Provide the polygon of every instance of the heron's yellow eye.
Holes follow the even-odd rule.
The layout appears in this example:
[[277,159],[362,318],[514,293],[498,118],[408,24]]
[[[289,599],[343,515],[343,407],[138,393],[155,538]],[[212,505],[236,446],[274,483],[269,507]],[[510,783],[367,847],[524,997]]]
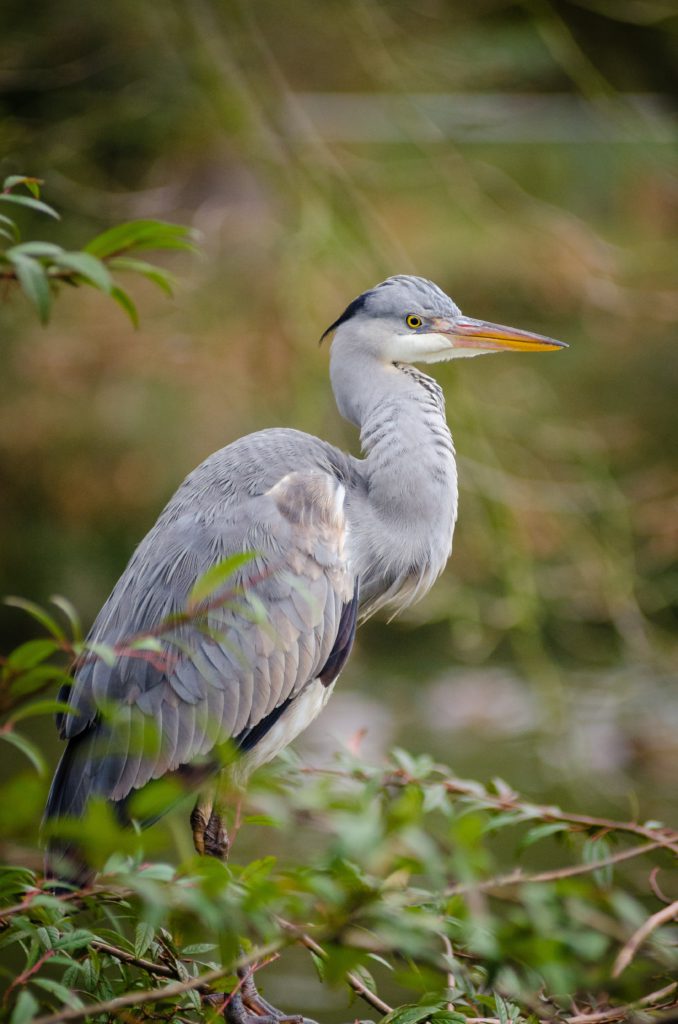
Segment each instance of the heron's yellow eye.
[[422,326],[422,318],[415,314],[409,314],[406,318],[406,323],[408,327],[412,329],[416,329]]

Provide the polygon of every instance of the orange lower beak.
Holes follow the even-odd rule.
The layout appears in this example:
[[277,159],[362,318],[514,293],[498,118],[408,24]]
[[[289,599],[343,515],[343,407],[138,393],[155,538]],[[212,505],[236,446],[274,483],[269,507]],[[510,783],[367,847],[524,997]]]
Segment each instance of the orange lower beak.
[[437,319],[432,321],[432,330],[449,337],[455,348],[466,348],[493,351],[509,350],[527,352],[556,350],[569,347],[565,343],[539,334],[466,317],[460,317],[454,320]]

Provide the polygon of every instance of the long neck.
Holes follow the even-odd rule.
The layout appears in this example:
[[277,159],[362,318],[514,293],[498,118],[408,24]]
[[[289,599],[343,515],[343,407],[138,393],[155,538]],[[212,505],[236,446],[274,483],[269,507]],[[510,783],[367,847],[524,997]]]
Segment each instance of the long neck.
[[350,496],[350,524],[356,568],[361,574],[363,599],[370,610],[390,601],[403,605],[423,595],[445,565],[450,552],[457,507],[457,481],[453,442],[446,422],[443,394],[436,381],[409,365],[387,364],[367,355],[361,359],[352,354],[351,360],[332,358],[332,383],[340,410],[359,427],[364,460],[359,464],[364,488]]

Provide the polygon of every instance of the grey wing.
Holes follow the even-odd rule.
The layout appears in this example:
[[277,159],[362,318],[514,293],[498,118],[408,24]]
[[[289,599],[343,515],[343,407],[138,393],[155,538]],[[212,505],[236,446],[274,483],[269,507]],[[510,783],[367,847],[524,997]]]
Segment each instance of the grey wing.
[[[60,730],[73,749],[86,748],[73,769],[63,762],[56,774],[46,815],[80,814],[91,793],[119,801],[144,784],[210,753],[214,746],[230,737],[244,749],[252,748],[313,680],[332,683],[351,649],[357,609],[357,582],[345,554],[346,526],[343,485],[330,473],[321,470],[289,473],[263,494],[211,505],[199,514],[177,511],[161,519],[138,549],[96,622],[90,639],[117,647],[114,665],[98,657],[87,659],[78,671],[68,699],[73,711],[60,720]],[[238,551],[257,552],[255,558],[240,569],[236,580],[242,591],[236,598],[228,580],[229,595],[211,594],[195,619],[175,623],[170,637],[160,632],[163,622],[183,611],[195,580],[219,561]],[[132,638],[153,632],[161,651],[129,649]]]

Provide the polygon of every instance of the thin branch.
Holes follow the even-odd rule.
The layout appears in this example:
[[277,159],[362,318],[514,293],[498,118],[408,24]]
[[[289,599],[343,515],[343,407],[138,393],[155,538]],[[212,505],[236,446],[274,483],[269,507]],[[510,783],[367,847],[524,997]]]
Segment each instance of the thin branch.
[[[27,893],[22,902],[5,907],[0,909],[0,920],[31,910],[32,902],[37,897],[46,895],[45,891],[41,889],[32,889]],[[53,898],[63,902],[67,902],[75,899],[79,900],[84,897],[94,894],[96,888],[88,887],[87,888],[63,893]]]
[[136,967],[149,973],[164,977],[178,979],[178,972],[173,968],[167,965],[159,964],[135,956],[124,950],[98,940],[94,940],[88,944],[93,948],[104,953],[120,961]]
[[655,866],[650,873],[648,881],[653,893],[661,903],[667,904],[671,902],[671,899],[665,895],[660,886],[657,877],[661,869],[657,866]]
[[3,998],[3,1002],[7,1003],[10,995],[15,987],[24,985],[44,964],[47,960],[54,956],[56,951],[52,949],[48,949],[40,956],[33,966],[24,970],[21,974],[17,975],[7,989]]
[[[652,1007],[659,1008],[658,1004],[662,1004],[666,998],[674,993],[678,987],[678,982],[673,982],[663,988],[640,999],[630,1004],[619,1007],[610,1008],[605,1011],[598,1011],[588,1014],[578,1014],[566,1018],[566,1024],[604,1024],[615,1021],[627,1021],[630,1013],[643,1008]],[[661,1007],[667,1009],[675,1009],[676,1003]]]
[[[393,1008],[370,990],[354,972],[347,972],[345,976],[348,984],[356,994],[371,1006],[383,1014],[391,1013]],[[310,936],[296,927],[292,923],[278,917],[277,920],[281,927],[290,934],[302,945],[321,959],[326,960],[329,954]]]
[[[561,822],[583,829],[596,829],[606,832],[623,832],[640,836],[678,854],[678,831],[668,828],[650,828],[633,821],[621,821],[564,811],[557,806],[536,804],[521,800],[516,793],[494,794],[460,779],[441,776],[435,776],[428,779],[416,779],[402,768],[385,770],[382,780],[382,787],[395,786],[405,787],[412,784],[441,786],[449,793],[475,802],[493,810],[523,812],[526,816],[525,820],[538,819],[547,822]],[[303,767],[299,770],[304,774],[319,774],[333,776],[350,780],[373,781],[374,776],[360,771],[353,772],[337,769]]]
[[447,897],[474,891],[490,892],[497,889],[532,883],[541,883],[554,881],[590,873],[598,869],[637,857],[667,845],[663,840],[636,846],[616,853],[587,864],[580,864],[527,875],[519,869],[504,875],[474,883],[459,883],[445,889],[443,895]]
[[175,998],[189,991],[205,989],[213,982],[231,973],[233,969],[233,965],[207,971],[196,978],[168,985],[157,989],[132,992],[115,998],[97,1003],[90,1003],[78,1008],[65,1008],[53,1014],[35,1018],[32,1024],[58,1024],[63,1021],[75,1021],[105,1013],[113,1014],[124,1008]]
[[637,929],[624,946],[616,958],[613,970],[613,976],[618,977],[631,962],[641,945],[655,929],[677,918],[678,914],[678,899],[672,903],[663,907],[649,918]]
[[[642,998],[637,1001],[623,1006],[611,1007],[605,1010],[588,1013],[580,1013],[562,1018],[565,1024],[614,1024],[614,1022],[623,1022],[629,1020],[629,1015],[636,1011],[649,1008],[658,1009],[675,1009],[678,1003],[663,1004],[665,1000],[678,989],[678,982],[674,982],[661,989]],[[494,1017],[468,1016],[465,1024],[501,1024],[499,1018]],[[554,1018],[540,1018],[541,1024],[554,1024]]]

